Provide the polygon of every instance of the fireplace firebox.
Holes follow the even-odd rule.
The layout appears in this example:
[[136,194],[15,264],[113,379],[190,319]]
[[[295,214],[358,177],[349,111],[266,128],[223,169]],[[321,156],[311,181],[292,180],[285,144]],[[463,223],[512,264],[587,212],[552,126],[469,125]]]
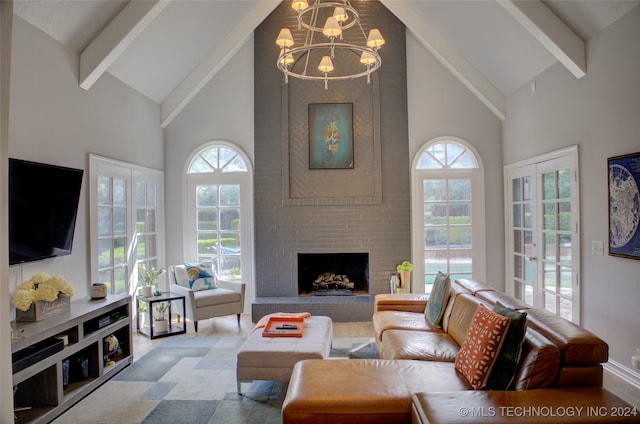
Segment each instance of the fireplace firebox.
[[369,253],[298,253],[298,293],[302,296],[312,295],[317,296],[348,296],[362,294],[368,294],[369,288]]

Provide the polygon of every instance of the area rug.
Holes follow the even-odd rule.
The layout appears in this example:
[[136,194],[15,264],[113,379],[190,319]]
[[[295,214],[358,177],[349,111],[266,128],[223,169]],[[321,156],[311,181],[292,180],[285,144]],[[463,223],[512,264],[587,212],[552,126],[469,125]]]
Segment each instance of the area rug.
[[[235,372],[237,353],[245,338],[241,337],[202,337],[178,336],[165,340],[55,420],[56,424],[74,423],[119,424],[155,423],[188,424],[211,424],[215,423],[246,424],[281,423],[281,408],[287,389],[287,382],[258,381],[243,384],[244,395],[237,395]],[[330,358],[377,358],[374,340],[368,338],[334,338]]]

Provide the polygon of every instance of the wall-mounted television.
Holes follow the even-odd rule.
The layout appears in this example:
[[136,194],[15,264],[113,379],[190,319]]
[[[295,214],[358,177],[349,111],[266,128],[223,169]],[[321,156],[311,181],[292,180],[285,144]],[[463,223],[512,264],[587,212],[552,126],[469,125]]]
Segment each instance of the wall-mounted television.
[[71,254],[80,193],[83,175],[83,170],[10,158],[9,160],[9,264],[12,265]]

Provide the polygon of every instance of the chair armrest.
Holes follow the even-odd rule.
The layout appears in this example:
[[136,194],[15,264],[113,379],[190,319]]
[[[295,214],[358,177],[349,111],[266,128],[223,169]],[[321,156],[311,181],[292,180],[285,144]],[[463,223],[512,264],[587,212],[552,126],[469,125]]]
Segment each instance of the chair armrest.
[[237,280],[226,280],[218,278],[216,281],[218,287],[240,292],[242,301],[243,303],[244,301],[246,289],[246,285],[244,282]]
[[379,294],[375,296],[374,313],[376,312],[388,310],[410,312],[423,313],[426,307],[429,295],[416,293],[414,294],[390,294],[386,293],[384,294]]
[[193,291],[191,289],[181,286],[177,284],[171,284],[170,289],[171,292],[174,293],[185,296],[186,297],[191,295]]

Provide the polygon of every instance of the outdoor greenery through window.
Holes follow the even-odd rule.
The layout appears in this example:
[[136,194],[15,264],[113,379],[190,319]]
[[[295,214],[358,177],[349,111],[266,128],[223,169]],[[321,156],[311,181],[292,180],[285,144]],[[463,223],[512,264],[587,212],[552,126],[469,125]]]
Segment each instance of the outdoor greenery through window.
[[91,189],[90,198],[93,199],[90,206],[91,244],[91,281],[107,284],[109,294],[132,293],[137,284],[138,272],[143,265],[148,269],[163,267],[164,260],[163,223],[163,172],[127,163],[90,155]]
[[160,269],[158,258],[158,238],[156,221],[157,211],[157,189],[156,184],[145,182],[136,182],[136,236],[138,275],[142,275],[147,270]]
[[114,294],[127,292],[128,266],[125,252],[128,245],[127,226],[127,214],[128,210],[127,197],[127,181],[122,178],[100,175],[98,179],[98,254],[99,282],[106,284],[108,288],[108,292]]
[[243,207],[242,192],[242,182],[234,177],[239,174],[246,178],[248,169],[245,161],[239,153],[230,146],[214,145],[203,150],[196,155],[189,166],[189,190],[194,193],[195,221],[192,228],[195,233],[193,240],[197,246],[187,248],[188,253],[194,250],[198,261],[211,261],[218,276],[236,278],[240,278],[242,274],[241,216]]
[[422,217],[421,221],[415,223],[420,229],[416,234],[421,234],[420,249],[421,257],[415,261],[420,265],[416,269],[421,272],[425,290],[428,294],[439,271],[450,274],[452,281],[459,278],[472,278],[474,274],[474,226],[480,226],[474,216],[476,205],[473,204],[474,188],[478,181],[479,165],[474,153],[461,142],[447,139],[428,144],[417,157],[415,174],[420,192],[416,192],[419,202],[413,201],[417,216]]

